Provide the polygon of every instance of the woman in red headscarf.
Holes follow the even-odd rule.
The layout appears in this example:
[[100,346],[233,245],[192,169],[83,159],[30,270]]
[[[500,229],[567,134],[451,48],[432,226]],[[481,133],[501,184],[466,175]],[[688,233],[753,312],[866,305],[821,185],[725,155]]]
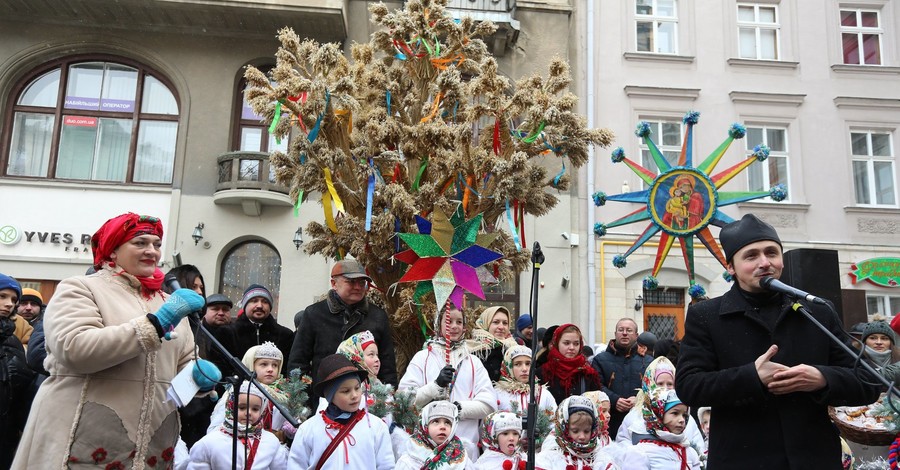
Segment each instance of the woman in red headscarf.
[[179,431],[179,422],[174,403],[165,399],[171,380],[193,357],[194,343],[189,324],[180,320],[192,311],[202,309],[203,297],[187,289],[179,289],[170,296],[162,293],[163,273],[158,269],[163,228],[158,218],[127,213],[107,221],[92,237],[95,274],[62,280],[48,304],[44,320],[47,356],[44,363],[50,374],[37,393],[13,466],[17,469],[52,468],[149,468],[170,466]]
[[553,335],[545,361],[540,367],[540,377],[546,385],[558,404],[566,398],[575,395],[580,395],[588,391],[600,390],[600,383],[598,374],[582,353],[584,342],[580,329],[575,324],[563,324],[556,329]]

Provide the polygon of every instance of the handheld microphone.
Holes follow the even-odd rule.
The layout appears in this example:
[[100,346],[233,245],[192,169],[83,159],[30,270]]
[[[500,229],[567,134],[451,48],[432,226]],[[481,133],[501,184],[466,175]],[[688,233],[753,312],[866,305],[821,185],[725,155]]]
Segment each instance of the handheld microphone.
[[795,298],[799,298],[815,304],[827,305],[826,300],[786,284],[770,276],[765,276],[760,281],[760,285],[764,288],[771,291],[782,293]]
[[[176,274],[170,273],[166,274],[163,281],[166,286],[173,292],[181,288],[180,284],[177,279]],[[191,317],[199,322],[199,310],[197,311],[192,311],[190,315]]]

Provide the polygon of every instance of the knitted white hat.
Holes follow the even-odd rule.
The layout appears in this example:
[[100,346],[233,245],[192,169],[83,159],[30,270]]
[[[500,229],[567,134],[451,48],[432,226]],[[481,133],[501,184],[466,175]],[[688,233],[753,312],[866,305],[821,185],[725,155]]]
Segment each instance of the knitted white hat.
[[496,439],[499,434],[508,431],[516,431],[522,434],[522,418],[517,415],[517,414],[509,412],[497,412],[490,415],[493,423],[493,434],[492,438]]
[[270,341],[266,341],[259,345],[255,352],[255,359],[273,359],[283,363],[283,354],[277,347],[274,343]]

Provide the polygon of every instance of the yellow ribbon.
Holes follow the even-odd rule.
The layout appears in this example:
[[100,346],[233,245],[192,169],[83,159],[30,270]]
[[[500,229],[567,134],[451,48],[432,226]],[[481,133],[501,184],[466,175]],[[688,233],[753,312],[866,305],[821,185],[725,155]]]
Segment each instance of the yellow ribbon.
[[329,201],[333,198],[335,206],[339,212],[344,212],[344,207],[342,202],[336,191],[333,182],[331,173],[329,168],[323,168],[325,178],[327,187],[330,194]]
[[326,224],[332,232],[336,234],[338,231],[334,218],[332,210],[332,201],[331,196],[328,192],[324,192],[322,196],[322,200],[326,222]]
[[336,116],[345,117],[346,115],[347,125],[347,132],[350,133],[352,132],[352,111],[348,110],[337,110],[334,112]]

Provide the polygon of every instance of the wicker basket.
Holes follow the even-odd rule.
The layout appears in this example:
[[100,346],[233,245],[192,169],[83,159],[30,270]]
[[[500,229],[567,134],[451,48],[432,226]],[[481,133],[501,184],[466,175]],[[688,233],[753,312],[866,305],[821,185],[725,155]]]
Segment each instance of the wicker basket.
[[891,444],[897,436],[897,434],[886,430],[869,429],[855,426],[836,417],[836,409],[829,405],[828,410],[829,417],[839,430],[841,435],[845,440],[869,446],[886,446]]

